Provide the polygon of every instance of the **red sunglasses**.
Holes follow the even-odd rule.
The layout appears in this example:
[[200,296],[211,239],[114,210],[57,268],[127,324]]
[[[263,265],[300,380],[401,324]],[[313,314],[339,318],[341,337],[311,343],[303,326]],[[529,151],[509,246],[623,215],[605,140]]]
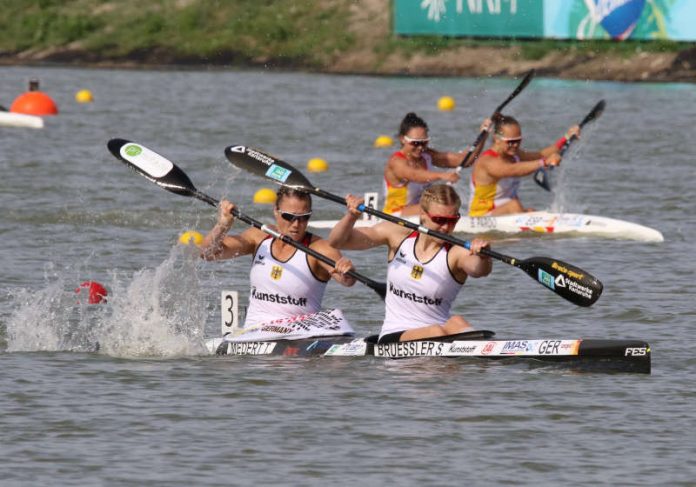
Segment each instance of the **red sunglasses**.
[[462,216],[458,213],[455,215],[447,215],[449,216],[441,215],[432,215],[426,212],[429,218],[437,225],[452,225],[456,224],[461,217]]

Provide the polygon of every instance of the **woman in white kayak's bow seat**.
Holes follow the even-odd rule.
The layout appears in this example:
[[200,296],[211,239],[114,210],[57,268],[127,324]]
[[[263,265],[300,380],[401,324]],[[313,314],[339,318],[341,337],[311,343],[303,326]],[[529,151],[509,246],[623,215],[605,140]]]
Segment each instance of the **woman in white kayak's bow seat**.
[[[348,212],[332,230],[328,238],[329,242],[338,249],[363,250],[382,245],[388,246],[387,290],[385,318],[380,334],[379,343],[416,340],[451,335],[471,330],[471,325],[460,315],[450,315],[450,309],[460,289],[468,277],[482,277],[490,274],[492,267],[491,259],[477,254],[481,249],[490,246],[486,240],[476,239],[471,242],[471,250],[450,244],[427,234],[421,234],[394,223],[384,222],[366,228],[353,228],[360,214],[357,208],[363,202],[359,197],[347,195]],[[421,225],[431,230],[451,234],[459,218],[460,198],[454,189],[447,185],[432,185],[424,191],[419,204]]]
[[484,216],[493,216],[526,212],[535,210],[523,206],[518,196],[518,191],[521,177],[532,175],[539,169],[559,165],[561,160],[560,150],[569,138],[580,136],[580,125],[571,126],[564,136],[551,145],[537,151],[521,151],[522,134],[519,122],[511,116],[500,115],[495,119],[493,145],[476,160],[472,169],[470,183],[469,216],[475,217]]
[[[400,149],[392,154],[384,169],[384,187],[385,203],[383,211],[390,214],[397,214],[402,216],[415,215],[419,213],[418,203],[424,189],[430,184],[437,181],[456,183],[460,177],[457,172],[447,171],[435,171],[432,167],[447,168],[457,168],[463,161],[467,152],[442,152],[429,147],[429,130],[426,122],[412,111],[406,115],[400,125],[399,131]],[[480,127],[487,134],[492,122],[487,118]],[[472,156],[475,160],[483,146],[482,142]]]
[[235,204],[223,199],[219,206],[218,221],[212,230],[206,235],[200,248],[202,257],[208,260],[232,259],[244,255],[252,255],[249,304],[244,325],[244,329],[277,320],[290,319],[319,312],[327,283],[332,278],[344,286],[352,286],[356,279],[344,273],[353,269],[353,263],[325,240],[308,232],[306,228],[312,212],[311,198],[309,193],[282,187],[278,191],[274,210],[275,228],[278,232],[334,260],[336,264],[333,268],[283,241],[253,227],[234,235],[227,235],[234,221],[232,213]]

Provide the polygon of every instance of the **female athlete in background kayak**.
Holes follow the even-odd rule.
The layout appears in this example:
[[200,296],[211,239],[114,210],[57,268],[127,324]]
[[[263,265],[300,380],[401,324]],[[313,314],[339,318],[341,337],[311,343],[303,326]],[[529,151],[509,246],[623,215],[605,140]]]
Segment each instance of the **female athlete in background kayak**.
[[[391,156],[384,169],[384,185],[385,205],[383,211],[392,214],[398,214],[403,216],[418,214],[419,210],[418,202],[424,189],[427,185],[436,181],[442,181],[454,183],[460,179],[457,172],[442,172],[432,170],[434,166],[444,168],[456,168],[462,163],[466,154],[465,152],[440,152],[428,146],[430,140],[427,125],[423,119],[412,112],[406,115],[400,124],[399,137],[401,148]],[[492,122],[486,119],[480,129],[487,132]],[[472,155],[475,160],[483,146],[484,140]]]
[[522,205],[517,194],[520,183],[520,177],[531,175],[541,168],[559,165],[561,160],[560,150],[568,139],[580,136],[580,125],[572,126],[563,137],[553,144],[538,151],[521,151],[522,134],[519,122],[514,117],[501,115],[496,117],[493,143],[490,149],[484,152],[473,166],[470,181],[469,216],[493,216],[534,211]]
[[[388,246],[387,290],[385,318],[380,334],[379,343],[415,340],[457,334],[471,329],[471,325],[460,315],[450,316],[450,309],[460,289],[468,277],[482,277],[490,274],[492,267],[491,259],[477,254],[481,249],[489,245],[486,240],[476,239],[471,242],[471,251],[459,246],[453,246],[429,235],[419,233],[389,222],[383,222],[367,228],[353,228],[360,214],[357,209],[363,199],[347,195],[348,212],[331,231],[328,240],[334,247],[352,250],[364,250],[380,245]],[[421,224],[428,229],[450,234],[460,217],[459,212],[461,201],[455,190],[449,185],[432,185],[424,191],[419,204]]]
[[263,323],[306,315],[320,311],[326,285],[331,278],[346,286],[352,286],[356,279],[344,273],[353,269],[352,262],[343,256],[325,240],[307,232],[307,225],[312,212],[312,204],[310,194],[281,186],[278,192],[274,213],[277,231],[334,260],[336,264],[334,268],[306,254],[281,240],[271,237],[259,229],[252,227],[236,235],[226,235],[235,220],[231,212],[235,205],[227,200],[221,200],[217,224],[206,236],[200,248],[203,257],[207,260],[231,259],[244,255],[253,255],[250,277],[251,291],[244,329]]

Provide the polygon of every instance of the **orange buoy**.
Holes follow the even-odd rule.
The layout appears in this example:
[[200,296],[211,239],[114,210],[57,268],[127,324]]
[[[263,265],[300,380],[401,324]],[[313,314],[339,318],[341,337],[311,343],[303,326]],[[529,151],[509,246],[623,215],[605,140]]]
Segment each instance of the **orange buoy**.
[[54,101],[46,93],[39,91],[28,91],[18,96],[13,102],[10,108],[10,112],[25,114],[42,116],[45,115],[58,115],[58,109]]
[[81,283],[79,287],[75,289],[75,293],[79,294],[83,288],[89,293],[88,298],[88,304],[96,304],[106,302],[106,298],[108,294],[107,290],[99,283],[95,281],[86,281]]

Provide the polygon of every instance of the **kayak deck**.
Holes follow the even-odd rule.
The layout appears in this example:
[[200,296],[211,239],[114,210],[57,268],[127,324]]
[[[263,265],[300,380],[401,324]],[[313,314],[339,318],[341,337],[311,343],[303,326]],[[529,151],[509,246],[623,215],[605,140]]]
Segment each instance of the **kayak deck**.
[[361,338],[343,336],[335,337],[320,337],[297,340],[285,340],[249,342],[228,341],[223,338],[214,339],[208,345],[211,352],[220,355],[255,355],[297,357],[353,357],[366,356],[393,359],[425,357],[463,358],[470,360],[483,360],[526,361],[532,364],[553,364],[582,371],[651,373],[651,352],[649,344],[643,340],[573,339],[515,339],[499,340],[493,338],[494,333],[486,330],[478,330],[438,339],[422,340],[384,344],[376,344],[377,335]]
[[42,118],[37,116],[16,113],[0,111],[0,126],[34,128],[39,129],[44,127],[44,122]]
[[[454,232],[459,233],[477,234],[488,233],[553,235],[576,236],[592,236],[606,238],[632,240],[651,242],[660,242],[665,241],[662,233],[655,229],[631,222],[593,215],[566,213],[556,213],[545,211],[536,211],[527,213],[499,216],[495,217],[491,216],[473,217],[463,216],[455,227]],[[325,220],[309,221],[309,227],[324,229],[333,228],[338,222],[334,220]],[[368,227],[382,221],[378,219],[365,219],[356,221],[356,227]],[[416,223],[418,217],[413,216],[406,219]]]

